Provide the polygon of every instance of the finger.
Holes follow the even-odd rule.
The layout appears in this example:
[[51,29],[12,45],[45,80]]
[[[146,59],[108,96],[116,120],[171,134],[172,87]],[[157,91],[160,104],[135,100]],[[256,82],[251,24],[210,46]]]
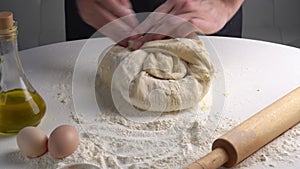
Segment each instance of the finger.
[[124,47],[128,47],[131,48],[133,42],[139,38],[140,38],[141,35],[136,35],[128,37],[123,40],[119,41],[117,44]]
[[176,37],[171,33],[175,30],[172,29],[176,29],[182,22],[182,19],[175,16],[169,15],[167,14],[159,21],[157,25],[153,26],[147,33],[147,34],[134,43],[134,49],[138,49],[139,48],[146,42],[150,41],[163,39],[168,36],[171,37]]
[[[174,17],[168,21],[166,21],[153,32],[151,33],[159,33],[159,32],[165,36],[168,36],[174,38],[181,38],[186,37],[193,33],[198,31],[198,28],[191,23],[184,19],[179,17]],[[146,38],[148,42],[148,40],[155,40],[161,39],[165,38],[161,35],[155,35],[151,38]]]
[[127,39],[126,39],[124,40],[123,40],[117,43],[117,45],[124,47],[128,47],[129,45],[129,43]]
[[171,11],[169,11],[169,14],[173,14],[174,15],[182,13],[180,12],[183,4],[186,0],[173,0],[173,7]]
[[133,13],[128,15],[118,18],[119,19],[123,21],[123,22],[129,25],[132,29],[133,30],[139,23],[139,22],[136,17],[136,14]]
[[[103,19],[104,19],[107,24],[103,25],[99,30],[100,32],[109,37],[113,40],[117,42],[121,41],[121,40],[126,38],[129,37],[132,30],[132,28],[123,20],[125,19],[118,19],[113,15],[106,9],[101,6],[100,5],[97,9],[102,12]],[[98,19],[98,17],[95,18]]]
[[134,40],[131,45],[130,44],[132,50],[136,50],[140,48],[144,45],[144,43],[151,41],[158,40],[167,39],[171,39],[172,37],[164,35],[158,34],[154,34],[148,33],[150,34],[147,34],[143,36],[138,39]]
[[132,42],[131,46],[130,46],[132,50],[136,50],[141,48],[145,42],[143,39],[143,37],[141,37],[141,38],[136,40]]
[[172,10],[174,6],[171,0],[167,0],[166,2],[161,5],[156,9],[155,8],[154,12],[163,13],[168,13]]
[[198,37],[197,33],[194,32],[190,34],[185,37],[191,39],[199,40],[199,35]]
[[156,40],[160,40],[165,38],[166,37],[168,36],[164,34],[149,33],[148,33],[139,40],[143,41],[143,43],[150,41]]
[[160,6],[152,13],[148,16],[146,20],[139,25],[134,31],[134,32],[139,33],[143,33],[147,32],[153,27],[155,27],[156,26],[152,24],[155,23],[160,22],[165,16],[165,15],[161,13],[171,14],[175,14],[180,13],[176,11],[178,10],[174,10],[175,7],[180,8],[180,6],[186,1],[184,0],[168,0]]
[[125,3],[125,5],[122,3],[124,3],[123,1],[113,0],[105,1],[107,0],[99,0],[97,1],[96,1],[99,5],[103,7],[107,10],[111,12],[117,18],[123,17],[125,16],[129,16],[123,19],[123,20],[132,27],[136,27],[138,23],[137,19],[136,18],[132,9],[127,7],[129,2]]
[[144,34],[148,32],[151,28],[156,26],[156,25],[160,23],[160,22],[164,17],[168,15],[169,14],[161,13],[154,12],[152,13],[141,23],[133,30],[133,34]]
[[138,42],[136,43],[140,44],[135,46],[137,48],[141,47],[138,45],[145,43],[146,42],[150,41],[163,39],[167,37],[177,38],[181,38],[186,37],[197,38],[194,36],[192,36],[194,32],[198,31],[198,28],[183,18],[176,16],[168,16],[170,17],[166,18],[163,20],[161,25],[150,30],[144,37],[139,40],[143,42]]
[[177,29],[185,22],[187,22],[186,21],[179,17],[171,15],[169,15],[164,18],[160,22],[157,26],[152,28],[152,29],[148,31],[148,33],[152,33],[147,36],[151,36],[151,34],[154,34],[154,36],[152,39],[150,38],[146,40],[156,40],[160,37],[163,37],[160,35],[168,36],[176,38],[179,35],[173,33],[177,31],[173,31]]
[[[170,17],[172,17],[167,15],[169,14],[158,14],[160,15],[158,16],[162,16],[160,20],[156,22],[157,24],[151,26],[144,36],[139,39],[133,43],[133,48],[134,50],[138,49],[146,42],[150,41],[163,39],[167,36],[169,36],[169,31],[171,31],[167,28],[172,28],[174,27],[170,25],[177,25],[175,24],[170,22]],[[152,16],[157,17],[158,15],[154,16],[154,15]],[[148,21],[149,21],[150,24],[150,18]]]
[[98,6],[94,4],[94,1],[92,0],[77,0],[76,3],[78,10],[78,12],[81,18],[88,24],[93,27],[97,29],[107,22],[108,21],[103,19],[105,18],[103,18],[96,20],[95,15],[92,13],[96,13],[101,12],[98,14],[102,14],[103,12],[104,11],[99,11],[97,10]]
[[150,33],[146,34],[138,39],[135,40],[130,43],[132,43],[131,45],[131,49],[136,50],[140,48],[144,45],[144,43],[151,41],[166,39],[171,39],[172,37],[166,35],[156,34],[155,34]]
[[[116,17],[110,13],[107,9],[104,8],[100,5],[92,3],[87,3],[90,2],[94,2],[90,0],[85,1],[87,2],[85,9],[91,9],[89,10],[82,11],[83,15],[83,18],[87,21],[88,21],[90,25],[97,29],[98,29],[103,26],[103,25],[116,19]],[[95,13],[102,16],[101,18],[100,18],[94,14]],[[78,4],[79,6],[82,4]]]
[[132,5],[130,1],[126,0],[120,0],[118,1],[122,4],[120,5],[123,5],[128,8],[131,9],[132,9]]
[[119,1],[115,0],[97,0],[96,3],[97,3],[101,6],[102,6],[112,13],[113,14],[118,17],[126,16],[127,15],[132,14],[132,11],[125,6]]
[[80,15],[85,22],[90,25],[96,29],[100,29],[98,31],[109,37],[115,41],[118,42],[123,39],[124,39],[129,36],[131,31],[132,31],[132,28],[122,20],[117,20],[117,17],[115,16],[109,11],[105,8],[93,0],[78,0],[77,3],[78,8],[79,12]]
[[118,19],[111,22],[110,22],[99,29],[98,31],[102,32],[105,35],[109,37],[116,42],[118,42],[129,37],[130,37],[131,31],[132,33],[132,28],[122,21],[123,20]]

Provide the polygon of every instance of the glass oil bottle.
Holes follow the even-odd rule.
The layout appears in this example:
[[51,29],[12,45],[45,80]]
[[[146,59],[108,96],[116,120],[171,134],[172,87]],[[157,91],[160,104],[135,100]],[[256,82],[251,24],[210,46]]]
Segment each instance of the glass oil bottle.
[[35,90],[27,79],[25,75],[19,59],[18,53],[17,40],[17,26],[13,19],[13,14],[10,12],[0,12],[0,134],[5,135],[16,134],[18,131],[27,126],[37,126],[40,122],[44,115],[46,110],[46,106],[44,101],[42,98]]

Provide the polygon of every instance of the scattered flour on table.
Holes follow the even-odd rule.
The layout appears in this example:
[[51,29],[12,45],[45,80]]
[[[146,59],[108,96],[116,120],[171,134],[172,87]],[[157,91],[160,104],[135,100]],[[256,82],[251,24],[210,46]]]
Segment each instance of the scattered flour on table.
[[[93,134],[93,130],[89,131],[80,130],[81,134],[81,143],[78,149],[70,156],[61,160],[53,159],[48,153],[40,158],[32,159],[25,158],[19,153],[14,156],[20,160],[24,160],[28,165],[27,169],[52,169],[73,163],[84,162],[92,163],[104,169],[108,168],[115,169],[145,169],[149,168],[156,169],[160,168],[169,169],[182,168],[210,151],[211,144],[213,140],[237,124],[236,122],[226,117],[215,131],[212,137],[204,141],[201,140],[201,132],[203,125],[196,122],[191,126],[187,128],[186,133],[181,132],[174,136],[163,136],[163,132],[159,130],[160,126],[157,126],[158,130],[154,131],[150,131],[121,128],[111,125],[106,124],[100,128],[96,127],[93,129],[104,133],[103,135]],[[234,168],[252,168],[256,166],[258,168],[278,168],[277,165],[282,162],[291,164],[300,159],[300,123],[263,148]],[[111,133],[116,133],[111,135],[105,130],[112,130]]]
[[[87,120],[83,113],[76,113],[72,112],[70,116],[78,130],[81,136],[81,142],[79,148],[70,156],[61,160],[53,159],[48,153],[39,158],[33,159],[29,159],[23,156],[19,153],[14,153],[10,154],[11,158],[27,163],[27,169],[54,169],[68,164],[84,162],[92,163],[104,169],[181,169],[211,151],[211,145],[214,140],[238,124],[237,122],[227,117],[220,117],[221,113],[213,113],[209,111],[209,103],[204,101],[196,107],[182,112],[178,112],[164,113],[158,118],[150,122],[144,123],[137,123],[127,119],[118,113],[115,109],[110,106],[103,106],[102,112],[98,117],[91,120]],[[278,164],[282,163],[291,164],[300,160],[300,124],[298,124],[275,140],[263,148],[234,168],[278,168]],[[99,100],[104,104],[110,104],[106,97],[100,97],[106,100]]]
[[68,91],[70,91],[70,87],[71,89],[70,85],[65,84],[61,83],[58,84],[53,86],[54,89],[58,91],[55,97],[56,100],[60,102],[60,103],[65,105],[69,103],[72,99],[71,96]]
[[[141,132],[143,138],[136,133],[138,131],[127,131],[123,129],[115,136],[100,137],[99,135],[94,135],[89,132],[83,132],[82,138],[82,142],[78,150],[72,155],[63,160],[59,165],[63,165],[71,163],[82,162],[87,162],[95,164],[102,168],[110,168],[119,169],[126,168],[131,169],[148,168],[159,169],[157,168],[171,169],[176,168],[180,169],[201,157],[211,151],[210,147],[214,140],[238,124],[230,118],[222,118],[223,122],[216,129],[212,136],[203,140],[203,133],[200,132],[207,127],[201,123],[194,122],[188,127],[182,126],[181,131],[177,131],[177,136],[171,135],[164,137],[158,127],[158,130],[150,132]],[[235,167],[236,169],[243,168],[278,168],[278,164],[282,163],[291,164],[300,160],[300,123],[272,142],[267,145]]]

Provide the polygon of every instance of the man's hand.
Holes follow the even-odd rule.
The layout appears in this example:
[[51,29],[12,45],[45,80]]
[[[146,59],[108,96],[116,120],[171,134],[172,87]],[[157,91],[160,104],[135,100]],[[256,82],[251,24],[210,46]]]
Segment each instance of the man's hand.
[[[114,41],[119,42],[124,39],[130,36],[130,34],[134,28],[139,24],[133,12],[131,3],[127,0],[77,0],[77,5],[79,13],[81,17],[85,22],[93,27],[98,30],[105,35],[113,39]],[[122,41],[121,43],[126,43],[126,41]],[[125,46],[127,45],[123,44]]]
[[244,0],[168,0],[155,10],[156,13],[151,14],[148,18],[135,29],[135,31],[141,34],[146,32],[150,33],[142,37],[133,44],[135,50],[136,49],[140,48],[145,42],[165,38],[166,36],[177,37],[185,37],[189,36],[194,32],[199,32],[203,34],[211,34],[216,32],[222,29],[225,25],[233,16],[241,6]]

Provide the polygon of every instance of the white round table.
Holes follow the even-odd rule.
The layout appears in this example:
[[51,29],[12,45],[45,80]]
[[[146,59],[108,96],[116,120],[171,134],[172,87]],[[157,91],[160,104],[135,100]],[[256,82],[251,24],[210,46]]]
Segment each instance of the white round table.
[[[222,113],[241,122],[273,102],[293,89],[300,86],[300,49],[272,43],[244,39],[240,39],[219,37],[208,37],[219,55],[220,63],[222,64],[225,78],[225,105]],[[67,123],[72,123],[71,114],[74,110],[72,102],[72,74],[76,60],[86,40],[59,43],[30,49],[20,52],[20,56],[25,73],[32,84],[45,100],[47,107],[47,112],[39,127],[49,134],[56,126]],[[19,151],[15,140],[15,136],[0,136],[0,168],[7,169],[12,169],[23,168],[26,164],[11,157]],[[93,45],[89,52],[96,55],[99,51],[98,46],[108,45],[108,39],[95,39],[91,42]],[[300,166],[300,160],[294,164],[285,168],[296,168]],[[300,140],[294,140],[299,143]]]

